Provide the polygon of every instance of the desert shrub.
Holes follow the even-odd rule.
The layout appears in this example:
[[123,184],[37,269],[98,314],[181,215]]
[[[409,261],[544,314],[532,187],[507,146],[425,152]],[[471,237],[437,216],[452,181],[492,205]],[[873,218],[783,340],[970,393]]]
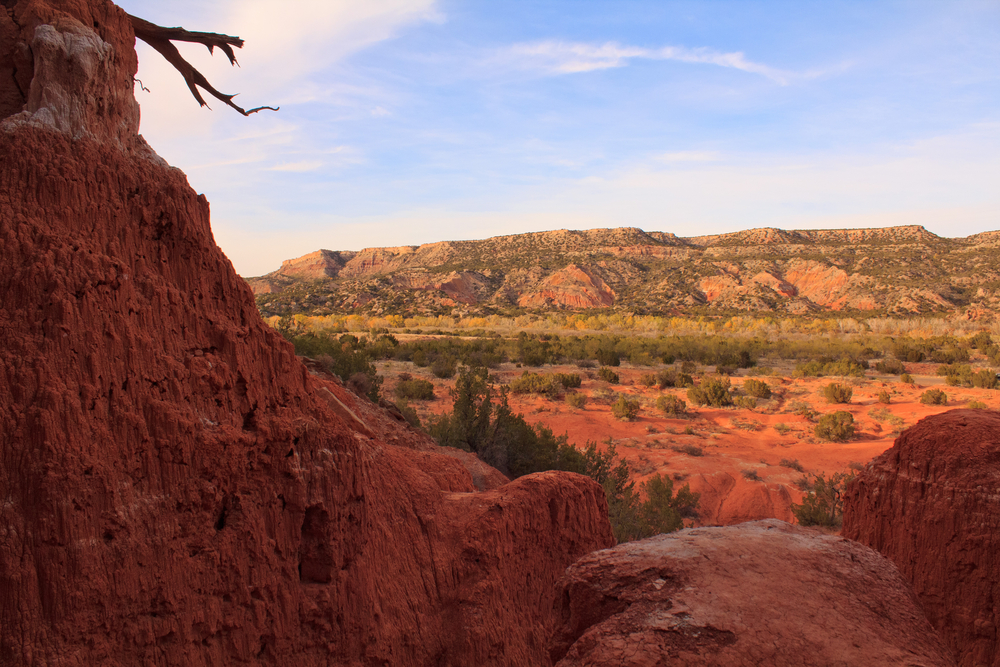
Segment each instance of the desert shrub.
[[756,470],[750,469],[745,469],[740,472],[744,478],[750,481],[762,481],[759,475]]
[[670,394],[666,394],[659,397],[656,402],[656,407],[669,417],[683,417],[686,413],[686,403],[682,399]]
[[715,370],[716,374],[720,375],[731,376],[736,372],[736,367],[729,365],[717,365]]
[[853,395],[853,391],[851,387],[837,383],[831,383],[824,388],[823,392],[826,399],[829,403],[842,404],[850,403]]
[[686,388],[694,385],[693,377],[689,374],[681,372],[677,374],[674,384],[675,387],[680,388]]
[[658,383],[656,374],[649,373],[640,375],[639,384],[646,387],[652,387],[657,385]]
[[[297,355],[313,358],[329,372],[337,376],[346,383],[350,383],[352,377],[361,372],[367,376],[367,391],[362,393],[374,402],[378,401],[382,378],[377,374],[377,370],[368,352],[363,349],[355,349],[350,342],[343,342],[331,336],[312,333],[295,335],[290,339],[294,346]],[[358,340],[351,335],[351,339]]]
[[828,362],[816,360],[797,365],[793,375],[801,377],[846,376],[863,377],[867,364],[861,360],[842,359]]
[[524,371],[520,377],[514,379],[510,385],[510,392],[517,394],[525,394],[529,393],[542,394],[551,397],[558,395],[561,384],[555,380],[553,376],[546,376],[528,371]]
[[879,403],[884,404],[890,404],[891,400],[891,397],[888,391],[882,389],[878,394],[877,399]]
[[631,421],[638,415],[640,406],[639,401],[634,399],[630,399],[622,395],[617,400],[612,403],[611,408],[612,413],[617,419],[625,421]]
[[800,462],[796,459],[797,460],[782,459],[779,463],[780,466],[788,468],[796,471],[801,473],[804,472],[804,469]]
[[797,401],[791,404],[790,409],[792,413],[804,417],[809,420],[813,420],[819,413],[813,409],[808,403]]
[[948,401],[948,397],[944,391],[937,389],[927,389],[919,398],[919,402],[923,404],[934,405],[947,405]]
[[751,410],[755,409],[757,405],[757,399],[751,396],[737,396],[732,398],[735,405],[744,409]]
[[596,367],[596,363],[592,361],[583,359],[585,360],[579,360],[575,363],[577,367],[583,369],[591,369]]
[[394,392],[398,399],[432,400],[434,397],[434,385],[428,380],[407,378],[400,381],[395,388]]
[[908,373],[904,373],[900,375],[900,382],[906,384],[914,384],[912,376]]
[[617,350],[605,348],[597,348],[595,355],[596,360],[603,366],[617,367],[620,366],[620,356]]
[[571,407],[577,409],[583,408],[586,402],[586,397],[583,393],[577,392],[570,392],[566,394],[565,402]]
[[436,377],[442,379],[451,378],[455,376],[457,368],[457,362],[454,358],[441,356],[434,360],[430,366],[432,374]]
[[400,413],[410,426],[417,428],[421,428],[421,422],[415,409],[408,404],[404,398],[396,401],[395,405]]
[[782,435],[786,435],[791,431],[791,427],[783,423],[778,423],[773,426],[775,431]]
[[708,378],[703,381],[700,386],[693,386],[689,388],[687,394],[690,401],[695,404],[700,405],[711,405],[715,407],[721,407],[734,404],[730,393],[731,382],[727,376],[722,378]]
[[692,375],[697,373],[698,368],[697,364],[692,361],[683,361],[680,366],[680,372],[685,374]]
[[946,384],[949,386],[972,386],[973,373],[970,365],[966,364],[945,364],[938,367],[936,370],[937,375],[946,377]]
[[823,475],[819,475],[805,490],[806,494],[801,504],[792,504],[791,509],[799,523],[804,526],[817,526],[838,527],[842,524],[843,516],[843,492],[846,485],[854,476],[843,473],[836,473],[827,480]]
[[658,474],[640,485],[641,493],[646,496],[646,500],[640,507],[639,516],[643,525],[642,533],[652,535],[672,532],[683,528],[683,518],[697,518],[697,508],[701,494],[691,492],[689,485],[685,485],[674,493],[673,482],[669,477],[665,478]]
[[996,389],[998,385],[997,376],[995,372],[991,370],[981,370],[971,374],[971,383],[973,387],[989,389]]
[[812,483],[806,475],[794,480],[793,485],[801,491],[806,492],[810,491],[812,488]]
[[977,400],[973,400],[968,403],[967,407],[970,409],[985,409],[988,407],[986,403]]
[[677,386],[677,373],[674,371],[669,369],[667,370],[663,370],[658,372],[655,377],[655,383],[661,390],[669,387],[673,387]]
[[751,376],[770,376],[774,374],[774,372],[772,368],[768,366],[757,366],[747,370],[747,374]]
[[896,375],[899,375],[905,372],[905,368],[902,362],[897,359],[889,358],[877,362],[875,366],[875,370],[880,373]]
[[978,350],[985,351],[994,346],[991,335],[988,332],[982,331],[967,339],[967,344],[971,347]]
[[763,381],[754,379],[746,379],[743,384],[744,392],[749,396],[765,399],[770,399],[772,392],[770,385]]
[[601,380],[612,384],[616,384],[620,382],[620,378],[618,374],[606,366],[602,366],[598,372],[598,376]]
[[837,411],[837,412],[826,414],[821,417],[814,430],[816,436],[824,440],[836,442],[843,442],[853,438],[855,429],[853,416],[849,412],[843,411]]
[[689,444],[683,444],[685,445],[673,446],[670,449],[679,453],[683,453],[695,457],[699,457],[704,456],[704,449],[698,446]]

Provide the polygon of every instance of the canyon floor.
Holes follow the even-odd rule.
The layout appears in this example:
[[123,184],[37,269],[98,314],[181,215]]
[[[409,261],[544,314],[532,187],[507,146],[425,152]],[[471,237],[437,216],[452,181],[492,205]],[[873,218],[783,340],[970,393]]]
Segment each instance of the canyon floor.
[[[672,478],[677,486],[687,484],[702,497],[697,525],[727,525],[770,517],[792,522],[791,504],[800,502],[804,493],[796,485],[803,477],[856,470],[892,446],[898,433],[925,417],[978,401],[990,408],[1000,408],[1000,395],[994,390],[945,386],[944,378],[934,375],[935,364],[908,364],[914,384],[903,383],[895,376],[868,375],[864,378],[792,377],[792,368],[773,367],[773,375],[757,376],[772,386],[773,398],[759,401],[757,408],[691,406],[684,389],[645,387],[640,382],[640,376],[664,368],[620,366],[614,369],[621,381],[615,385],[598,379],[596,369],[583,369],[570,365],[526,369],[507,362],[491,372],[501,384],[508,384],[527,370],[542,373],[579,373],[583,382],[578,390],[588,398],[583,408],[572,408],[564,400],[529,394],[509,394],[510,406],[533,424],[543,424],[579,447],[595,441],[601,451],[614,442],[618,454],[628,462],[637,484],[658,473]],[[450,391],[456,380],[435,378],[429,370],[403,361],[380,362],[379,371],[385,379],[383,393],[391,398],[400,372],[431,381],[436,388],[434,400],[409,402],[424,423],[453,407]],[[827,442],[816,437],[813,430],[820,415],[841,410],[849,411],[855,419],[855,437],[847,442]],[[687,418],[667,418],[656,407],[656,398],[669,392],[688,402]],[[613,416],[610,404],[616,394],[640,401],[639,417],[625,422]],[[853,397],[849,404],[830,404],[822,391],[831,381],[853,386]],[[948,405],[920,404],[920,395],[930,387],[943,389],[948,397]],[[890,405],[879,403],[878,394],[884,390],[891,395]],[[734,387],[742,386],[746,370],[731,378]],[[804,411],[819,413],[810,417]]]

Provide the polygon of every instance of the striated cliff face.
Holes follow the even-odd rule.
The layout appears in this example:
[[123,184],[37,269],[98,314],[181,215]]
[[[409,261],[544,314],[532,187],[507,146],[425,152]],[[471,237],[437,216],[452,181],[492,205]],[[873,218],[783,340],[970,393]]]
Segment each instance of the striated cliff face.
[[896,563],[904,577],[910,582],[928,617],[957,655],[961,666],[1000,667],[1000,414],[977,410],[957,410],[924,419],[903,433],[892,448],[871,463],[848,489],[845,499],[843,535],[877,549]]
[[[988,233],[961,239],[939,238],[918,225],[883,229],[794,231],[761,229],[711,236],[687,238],[629,228],[547,232],[396,248],[374,248],[355,253],[327,253],[350,259],[336,275],[296,277],[287,272],[288,263],[307,262],[312,255],[286,262],[277,272],[249,280],[265,315],[337,312],[346,295],[367,293],[366,309],[406,315],[433,312],[460,301],[462,312],[490,313],[512,309],[618,309],[641,313],[702,314],[743,312],[801,314],[820,310],[866,314],[956,313],[987,320],[1000,304],[995,236]],[[453,298],[435,285],[447,283],[447,273],[475,276],[480,285],[471,300]],[[386,276],[392,278],[389,290],[383,285]]]
[[441,449],[327,379],[311,374],[294,356],[291,346],[261,323],[250,291],[212,240],[208,202],[191,189],[183,173],[164,164],[137,135],[138,109],[133,98],[134,40],[126,14],[106,0],[16,0],[0,7],[0,456],[0,665],[437,664],[545,664],[556,578],[579,555],[613,544],[601,489],[590,480],[570,474],[540,474],[492,489],[502,479],[476,462]]
[[561,583],[560,623],[552,645],[552,658],[558,667],[592,666],[649,667],[666,664],[715,666],[892,665],[903,667],[955,665],[948,651],[931,628],[894,564],[867,547],[841,538],[772,519],[722,528],[690,529],[619,546],[585,556],[569,568]]

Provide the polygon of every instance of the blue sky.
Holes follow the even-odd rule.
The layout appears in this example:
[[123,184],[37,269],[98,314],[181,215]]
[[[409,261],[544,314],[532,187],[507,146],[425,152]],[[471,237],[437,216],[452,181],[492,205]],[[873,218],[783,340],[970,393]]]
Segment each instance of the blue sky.
[[279,6],[260,0],[214,2],[120,0],[126,11],[163,25],[236,34],[246,39],[238,68],[194,45],[181,49],[212,83],[246,107],[268,104],[282,109],[245,118],[218,103],[201,110],[175,72],[153,51],[139,44],[142,114],[141,132],[160,155],[187,173],[191,185],[210,199],[216,240],[243,276],[264,274],[286,259],[317,250],[402,245],[552,229],[630,226],[688,236],[766,226],[802,229],[920,224],[943,236],[960,236],[1000,228],[1000,2],[990,1],[647,1],[613,0],[461,2],[426,0],[291,0]]

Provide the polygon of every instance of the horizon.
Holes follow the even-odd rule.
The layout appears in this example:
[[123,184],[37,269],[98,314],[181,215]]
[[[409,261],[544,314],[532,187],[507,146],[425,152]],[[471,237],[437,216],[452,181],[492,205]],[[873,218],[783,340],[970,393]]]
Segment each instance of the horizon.
[[275,105],[282,109],[245,118],[210,100],[213,111],[198,108],[177,72],[139,42],[139,78],[151,93],[135,90],[144,116],[140,130],[153,148],[210,199],[215,238],[242,276],[265,275],[289,260],[323,248],[350,249],[418,245],[450,239],[474,240],[532,232],[630,227],[671,233],[684,238],[767,228],[790,230],[852,229],[920,225],[940,237],[959,238],[1000,228],[1000,85],[995,63],[1000,55],[1000,5],[988,1],[895,3],[681,2],[508,3],[501,7],[422,0],[389,0],[372,7],[346,2],[306,3],[277,15],[259,0],[204,5],[186,0],[166,6],[141,0],[120,3],[128,11],[158,24],[238,35],[246,40],[237,69],[198,45],[181,45],[182,52],[214,85],[246,106]]

